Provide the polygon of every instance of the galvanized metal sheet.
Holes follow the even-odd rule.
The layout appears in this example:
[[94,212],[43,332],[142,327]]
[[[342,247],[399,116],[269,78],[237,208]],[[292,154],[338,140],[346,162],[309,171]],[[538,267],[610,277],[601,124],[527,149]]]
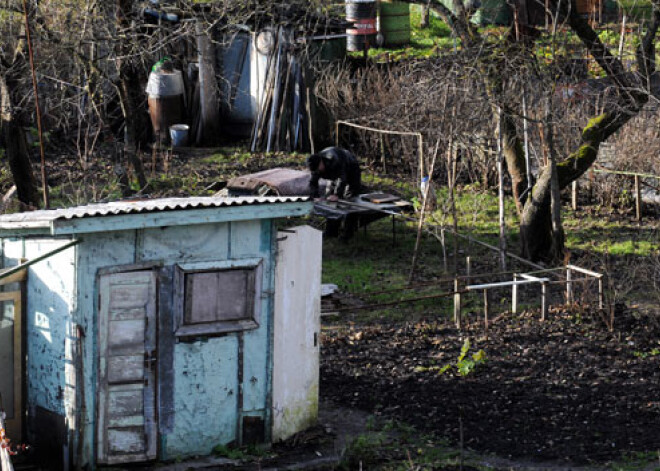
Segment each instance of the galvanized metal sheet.
[[36,211],[4,215],[0,216],[0,229],[31,228],[48,227],[52,221],[104,216],[145,213],[164,211],[226,207],[259,205],[298,202],[303,202],[309,199],[305,197],[259,197],[248,196],[244,197],[202,197],[129,200],[97,204],[61,209]]

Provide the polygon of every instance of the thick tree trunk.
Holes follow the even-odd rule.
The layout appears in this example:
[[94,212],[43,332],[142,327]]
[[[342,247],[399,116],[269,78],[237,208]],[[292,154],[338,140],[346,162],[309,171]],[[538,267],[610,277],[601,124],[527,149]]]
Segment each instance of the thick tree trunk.
[[[551,215],[551,177],[552,169],[550,165],[542,170],[536,183],[533,188],[531,197],[524,208],[520,226],[523,256],[533,261],[553,261],[553,229]],[[564,161],[556,165],[558,185],[560,190],[564,188],[587,171],[596,160],[600,144],[633,117],[635,113],[622,111],[616,112],[607,112],[589,121],[582,133],[582,145]]]
[[[654,93],[649,86],[654,70],[654,64],[651,58],[653,54],[655,37],[660,25],[660,3],[654,0],[653,11],[653,21],[649,26],[638,51],[638,76],[626,74],[622,64],[619,59],[610,52],[587,22],[574,11],[568,12],[569,25],[587,48],[591,55],[614,82],[619,93],[619,102],[609,106],[606,112],[590,120],[582,133],[582,143],[577,151],[556,166],[558,189],[563,189],[587,171],[596,160],[600,144],[621,128],[633,117],[637,114],[648,101],[650,93]],[[530,198],[524,208],[521,223],[521,238],[524,256],[533,261],[552,259],[552,224],[550,206],[552,186],[552,166],[548,166],[541,173]]]
[[512,191],[518,214],[522,214],[523,204],[521,197],[527,186],[526,165],[524,151],[522,144],[517,134],[514,120],[509,113],[502,111],[499,115],[502,122],[501,126],[502,138],[502,151],[511,179],[512,187]]
[[6,155],[16,188],[19,201],[27,208],[39,208],[40,199],[36,181],[31,166],[28,149],[23,130],[16,122],[11,97],[11,92],[5,77],[0,76],[0,140],[4,145]]

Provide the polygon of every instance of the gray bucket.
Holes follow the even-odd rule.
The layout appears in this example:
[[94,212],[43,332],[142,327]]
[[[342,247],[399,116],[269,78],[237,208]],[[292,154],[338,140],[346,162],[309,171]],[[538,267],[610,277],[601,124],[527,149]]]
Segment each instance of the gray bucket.
[[181,147],[186,146],[188,142],[189,126],[184,124],[176,124],[169,127],[172,146],[177,147]]

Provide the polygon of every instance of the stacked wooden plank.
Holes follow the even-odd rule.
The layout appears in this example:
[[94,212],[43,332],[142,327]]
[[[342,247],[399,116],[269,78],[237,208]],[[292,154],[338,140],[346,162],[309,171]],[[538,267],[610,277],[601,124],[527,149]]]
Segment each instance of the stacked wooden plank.
[[310,114],[309,91],[305,84],[305,76],[301,61],[296,57],[291,32],[281,26],[275,33],[275,42],[268,57],[265,83],[261,100],[258,104],[257,114],[253,127],[251,138],[251,151],[286,151],[303,150],[309,148],[309,130]]

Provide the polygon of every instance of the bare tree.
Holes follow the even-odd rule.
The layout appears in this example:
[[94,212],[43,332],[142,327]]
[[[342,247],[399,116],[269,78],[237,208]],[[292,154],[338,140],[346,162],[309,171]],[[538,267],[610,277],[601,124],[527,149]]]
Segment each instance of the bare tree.
[[[0,48],[0,144],[4,148],[9,165],[17,190],[18,199],[27,208],[37,208],[40,203],[39,194],[37,190],[37,183],[32,170],[29,152],[21,122],[21,117],[16,105],[17,97],[20,93],[20,83],[22,76],[27,75],[28,67],[24,40],[6,41],[4,46]],[[21,15],[19,8],[5,9],[5,28],[23,32],[19,19]]]

